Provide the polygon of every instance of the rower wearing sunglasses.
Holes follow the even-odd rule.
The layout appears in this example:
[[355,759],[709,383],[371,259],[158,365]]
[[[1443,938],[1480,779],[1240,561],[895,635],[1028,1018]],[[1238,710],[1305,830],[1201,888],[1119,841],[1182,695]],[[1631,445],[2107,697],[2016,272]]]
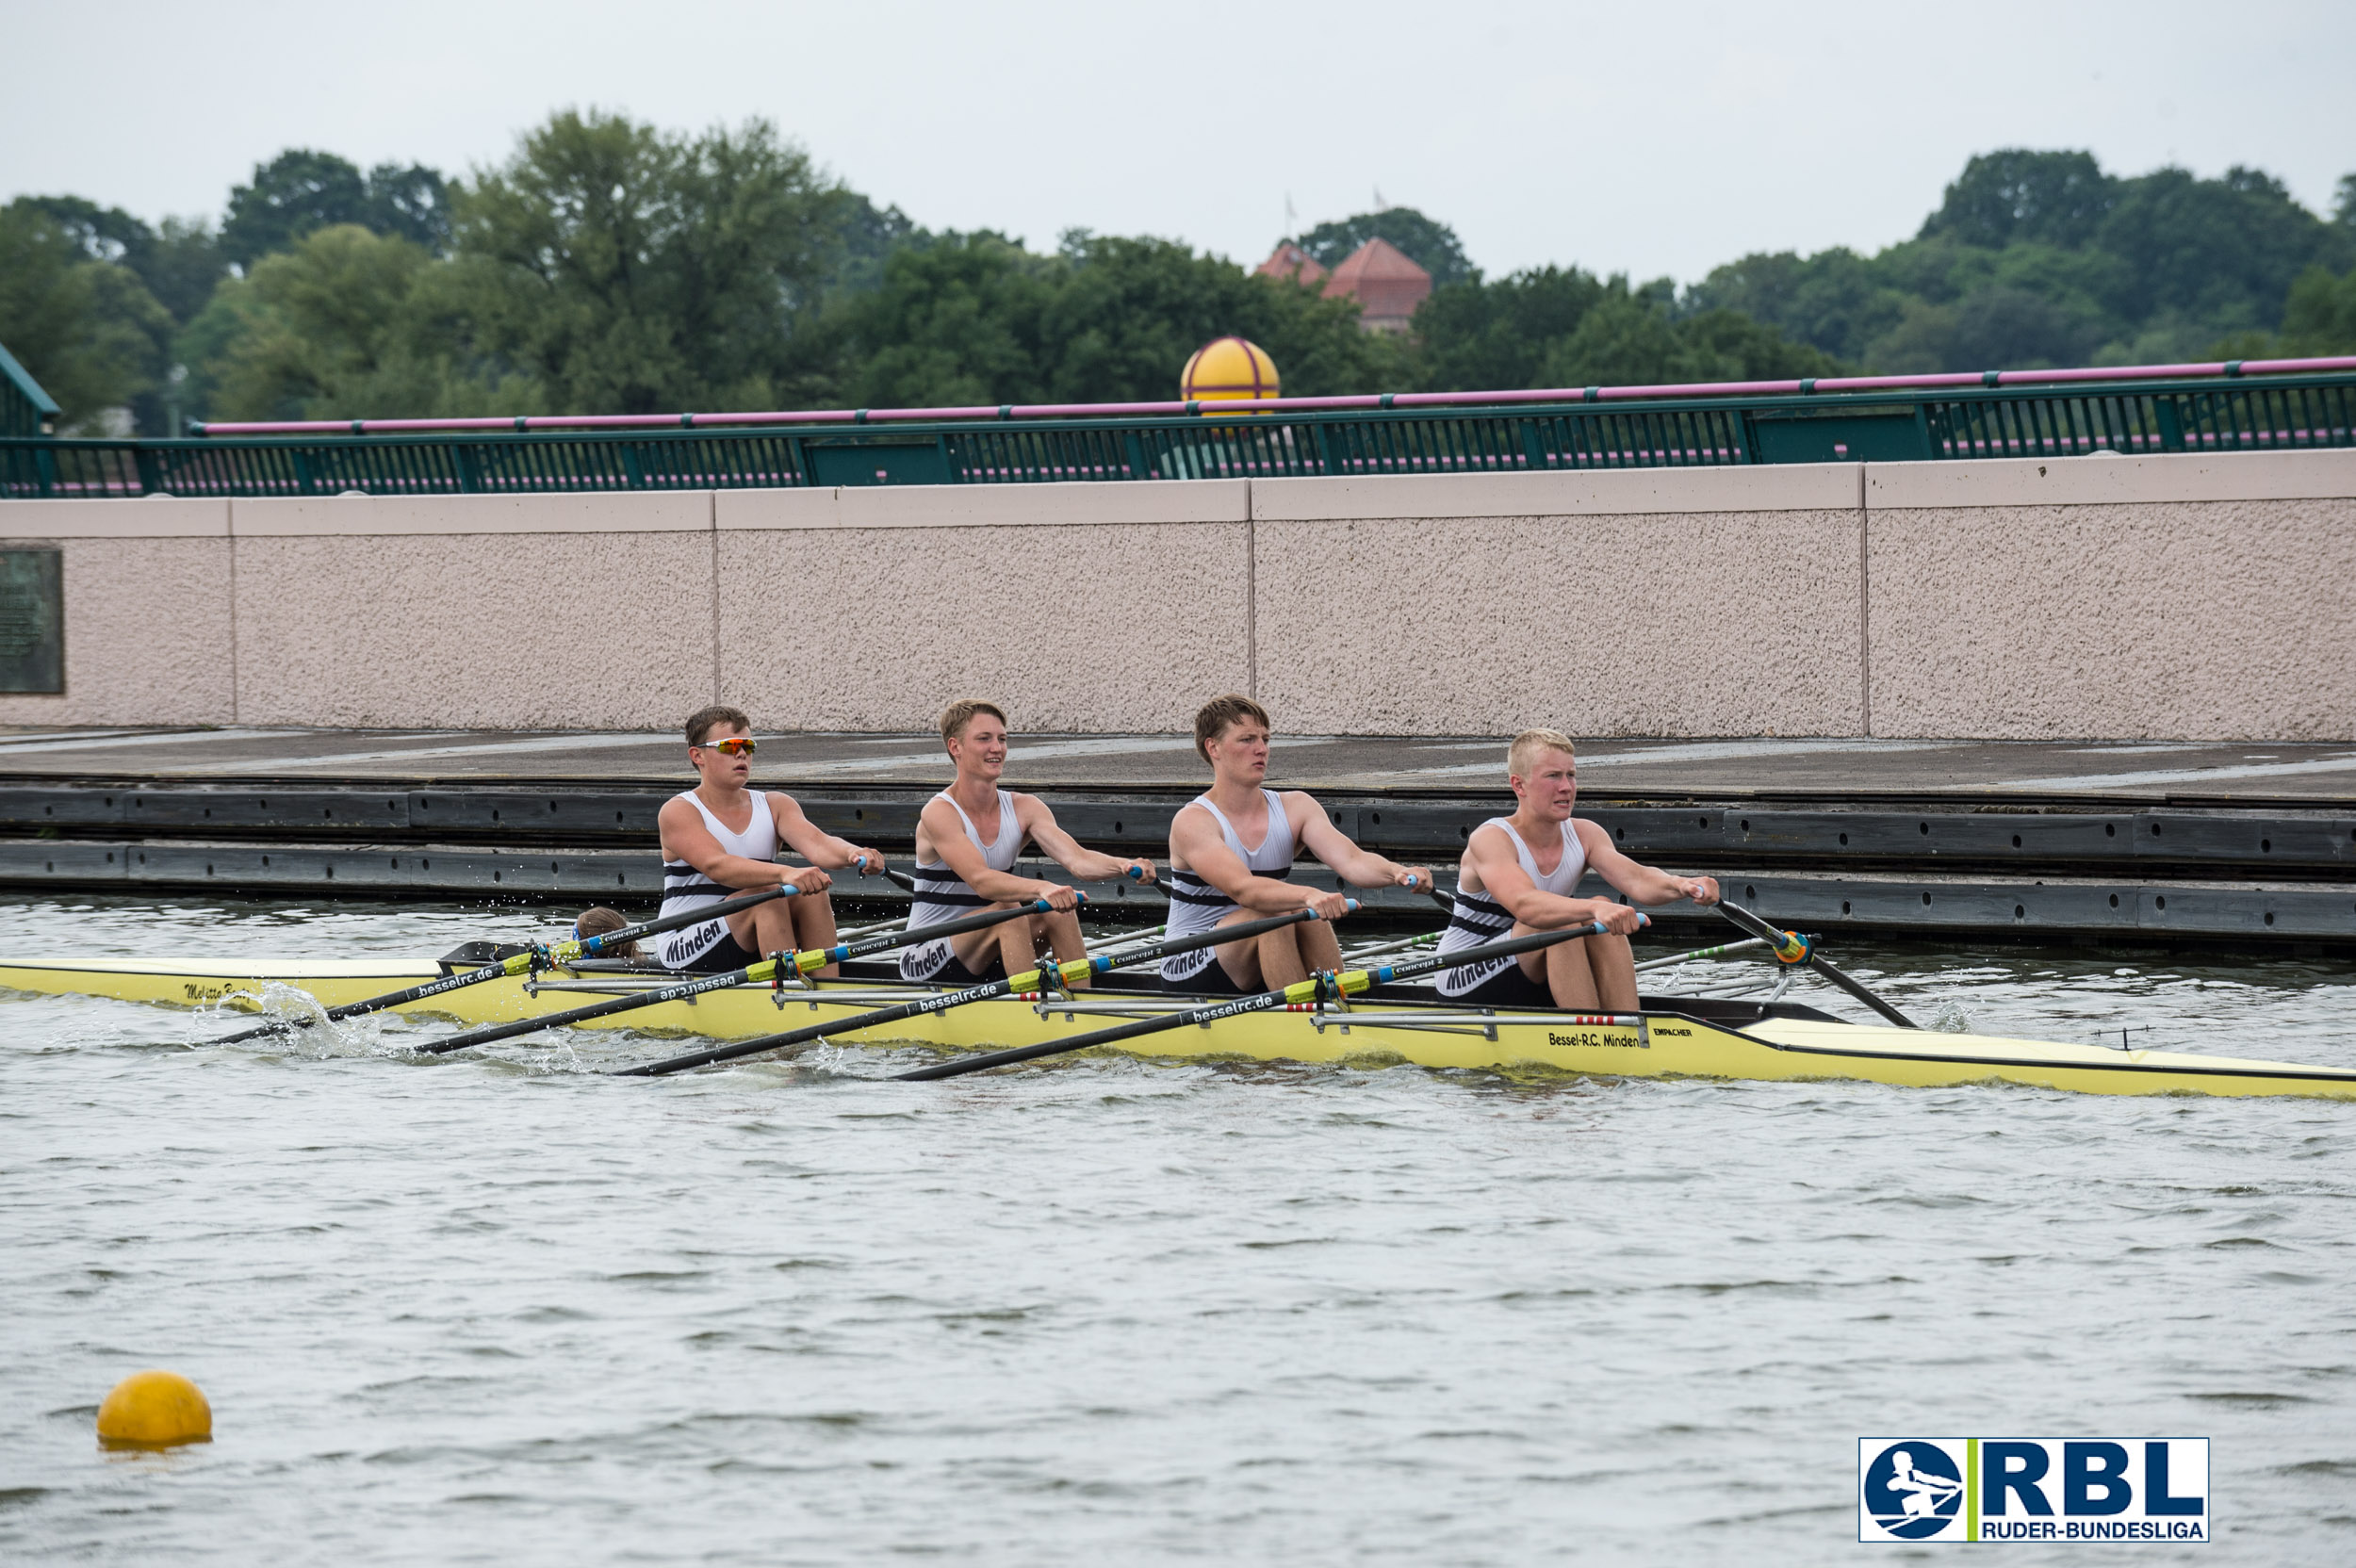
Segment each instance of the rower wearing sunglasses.
[[[696,711],[685,724],[689,760],[699,776],[700,784],[664,803],[658,819],[664,874],[663,918],[714,904],[738,893],[790,883],[797,894],[682,928],[661,938],[657,953],[665,969],[696,972],[725,972],[780,951],[831,947],[838,938],[826,873],[857,865],[861,875],[882,874],[885,862],[879,851],[856,845],[816,828],[790,795],[747,788],[754,749],[748,715],[731,707],[716,705]],[[780,845],[810,862],[807,868],[777,863]],[[829,977],[837,971],[830,965],[817,972]]]

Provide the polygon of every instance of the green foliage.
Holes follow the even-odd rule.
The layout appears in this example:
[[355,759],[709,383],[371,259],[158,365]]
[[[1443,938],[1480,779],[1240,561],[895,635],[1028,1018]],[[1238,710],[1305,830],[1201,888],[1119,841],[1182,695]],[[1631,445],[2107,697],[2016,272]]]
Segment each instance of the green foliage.
[[1688,294],[1689,306],[1737,310],[1868,371],[1965,370],[2052,365],[2143,363],[2196,358],[2222,335],[2262,333],[2281,318],[2292,280],[2315,265],[2342,269],[2356,260],[2356,222],[2327,223],[2298,204],[2272,176],[2238,167],[2211,181],[2172,167],[2126,180],[2104,175],[2089,154],[2011,150],[1973,157],[1918,237],[1868,258],[1841,249],[1812,255],[1752,255],[1716,270]]
[[1436,291],[1418,313],[1415,326],[1423,342],[1416,368],[1419,386],[1432,390],[1645,384],[1746,380],[1783,380],[1841,372],[1837,361],[1726,308],[1680,313],[1673,285],[1666,279],[1634,288],[1624,275],[1601,281],[1577,269],[1546,268]]
[[220,241],[224,258],[241,270],[249,270],[265,255],[289,250],[304,236],[331,225],[356,224],[377,233],[405,238],[440,253],[450,239],[450,194],[443,175],[426,166],[380,165],[364,177],[357,167],[337,155],[307,149],[288,149],[268,163],[256,166],[252,184],[233,187]]
[[2086,245],[2116,201],[2118,182],[2102,172],[2091,153],[2010,149],[1972,157],[1959,178],[1946,188],[1941,207],[1923,223],[1922,237],[1946,237],[1963,244],[1996,249],[2025,240],[2068,248]]
[[1054,288],[1048,260],[1029,254],[1004,236],[944,234],[926,246],[897,251],[884,262],[878,286],[851,303],[839,323],[842,351],[848,360],[847,400],[859,406],[902,407],[956,406],[1047,400],[1041,369],[1041,321]]
[[812,311],[838,248],[832,222],[843,211],[837,189],[763,121],[687,138],[609,115],[563,111],[530,135],[504,167],[483,173],[458,200],[457,256],[480,264],[485,286],[478,301],[486,342],[537,382],[559,407],[630,413],[777,406],[806,377],[793,343],[794,325]]
[[1106,238],[1074,231],[1054,257],[1035,255],[998,234],[946,235],[892,256],[879,287],[850,304],[839,318],[843,351],[852,366],[849,400],[861,406],[934,407],[1039,402],[1171,400],[1179,397],[1179,372],[1193,351],[1215,337],[1235,333],[1262,345],[1276,361],[1287,394],[1310,396],[1363,389],[1377,381],[1398,349],[1359,330],[1354,303],[1322,299],[1313,290],[1247,273],[1235,264],[1160,238]]
[[1292,241],[1330,271],[1372,237],[1384,238],[1432,275],[1435,289],[1443,286],[1475,280],[1480,275],[1465,255],[1454,230],[1411,207],[1395,206],[1317,225]]
[[1297,242],[1329,268],[1378,235],[1432,271],[1436,285],[1406,338],[1360,332],[1356,306],[1163,239],[1068,233],[1051,255],[993,232],[935,235],[827,177],[762,121],[688,136],[598,112],[561,112],[530,132],[505,162],[456,183],[421,165],[359,168],[332,153],[290,148],[234,189],[218,234],[203,220],[144,221],[74,196],[23,198],[0,210],[0,335],[86,430],[128,408],[140,433],[164,433],[169,415],[260,418],[1159,400],[1175,398],[1180,366],[1205,340],[1235,332],[1270,351],[1288,394],[1792,379],[1798,376],[2356,352],[2356,173],[2342,179],[2331,220],[2308,213],[2269,175],[2240,168],[2209,181],[2172,168],[2118,179],[2084,152],[2005,149],[1972,158],[1915,237],[1868,256],[1846,250],[1742,256],[1687,290],[1551,266],[1484,281],[1448,225],[1401,206],[1319,225]]
[[2303,273],[2291,286],[2277,351],[2286,357],[2298,357],[2356,354],[2356,267],[2339,277],[2319,267]]
[[206,384],[199,388],[219,418],[280,419],[489,415],[539,412],[545,406],[534,385],[482,352],[473,338],[470,268],[436,263],[423,246],[351,224],[313,231],[289,252],[262,258],[246,279],[230,281],[188,332],[186,344],[205,367]]
[[0,340],[60,406],[60,433],[91,433],[104,428],[108,411],[132,405],[156,390],[165,369],[164,347],[172,326],[167,313],[128,268],[91,258],[92,226],[57,219],[39,200],[20,199],[0,209]]
[[157,229],[120,208],[103,208],[80,197],[23,197],[25,205],[49,215],[91,261],[123,266],[133,272],[177,322],[185,322],[203,307],[227,266],[210,228],[204,221],[167,218]]

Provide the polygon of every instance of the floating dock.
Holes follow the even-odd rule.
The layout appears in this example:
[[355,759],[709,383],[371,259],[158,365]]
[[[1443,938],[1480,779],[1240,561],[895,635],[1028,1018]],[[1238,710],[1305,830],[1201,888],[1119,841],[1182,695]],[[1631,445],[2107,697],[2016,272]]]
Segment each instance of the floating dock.
[[[2338,947],[2356,944],[2356,744],[2013,743],[1829,739],[1654,740],[1613,738],[1581,742],[1581,808],[1637,858],[1720,878],[1731,895],[1786,923],[1822,930]],[[677,735],[227,728],[0,733],[0,882],[25,889],[285,896],[421,897],[644,905],[660,894],[654,820],[663,800],[694,781]],[[1510,807],[1500,737],[1279,738],[1270,784],[1314,791],[1348,834],[1397,859],[1432,864],[1446,880],[1471,828]],[[1009,762],[1006,785],[1039,792],[1086,843],[1162,859],[1170,818],[1207,778],[1185,735],[1023,737]],[[906,856],[922,804],[949,776],[933,735],[790,735],[763,738],[755,778],[794,793],[826,829]],[[1090,887],[1098,906],[1141,917],[1161,902],[1151,889]],[[1428,919],[1425,901],[1386,889],[1373,908]],[[875,881],[842,890],[880,906],[905,900],[898,889]],[[1672,907],[1662,923],[1712,917]]]

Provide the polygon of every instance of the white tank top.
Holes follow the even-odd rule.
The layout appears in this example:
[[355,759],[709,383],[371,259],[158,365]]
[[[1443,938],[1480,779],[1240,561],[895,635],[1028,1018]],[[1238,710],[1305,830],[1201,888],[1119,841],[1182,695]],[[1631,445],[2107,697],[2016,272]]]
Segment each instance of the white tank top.
[[[691,803],[721,847],[729,854],[754,860],[776,862],[778,841],[774,816],[765,792],[752,792],[753,813],[744,832],[732,832],[720,822],[693,790],[675,797]],[[663,861],[664,896],[659,914],[667,917],[716,903],[748,890],[728,887],[707,878],[688,861]]]
[[[1443,954],[1505,939],[1514,923],[1513,917],[1489,892],[1470,886],[1479,881],[1469,847],[1462,858],[1452,916],[1437,950]],[[1587,869],[1584,847],[1570,822],[1561,825],[1562,857],[1554,872],[1541,874],[1531,850],[1505,816],[1485,821],[1481,827],[1497,826],[1512,841],[1521,869],[1540,891],[1572,898]]]
[[[1292,828],[1278,792],[1263,789],[1268,818],[1268,831],[1259,845],[1246,848],[1232,822],[1203,794],[1188,804],[1202,807],[1216,820],[1228,848],[1255,874],[1280,880],[1290,877],[1296,850]],[[1193,873],[1171,865],[1168,881],[1170,909],[1167,935],[1173,939],[1209,931],[1238,907],[1221,890]],[[1181,982],[1199,972],[1213,956],[1207,948],[1165,958],[1161,971],[1166,979]]]
[[[905,929],[912,931],[970,914],[989,904],[943,861],[919,862],[914,867],[913,879],[916,884]],[[996,792],[998,825],[995,838],[986,844],[964,808],[945,792],[934,797],[949,804],[956,810],[969,840],[981,851],[986,864],[995,872],[1012,871],[1025,836],[1006,792]]]

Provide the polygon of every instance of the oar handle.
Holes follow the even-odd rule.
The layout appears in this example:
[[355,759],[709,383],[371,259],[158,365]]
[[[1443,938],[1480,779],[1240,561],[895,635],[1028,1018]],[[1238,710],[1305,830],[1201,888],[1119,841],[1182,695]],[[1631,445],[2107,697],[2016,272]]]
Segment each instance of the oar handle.
[[1374,984],[1523,953],[1609,930],[1602,921],[1589,924],[1510,939],[1451,953],[1340,975],[1321,974],[1285,988],[1118,1025],[1047,1043],[966,1057],[894,1075],[895,1081],[934,1081],[1126,1040],[1251,1012],[1316,1000],[1331,987],[1346,991],[1362,990]]
[[[1036,987],[1043,974],[1036,968],[1022,974],[986,982],[960,991],[938,994],[860,1015],[813,1024],[770,1036],[728,1043],[616,1071],[619,1076],[662,1076],[797,1045],[834,1035],[850,1034]],[[1060,981],[1068,986],[1089,972],[1245,939],[1318,917],[1305,908],[1153,944],[1120,956],[1099,956],[1054,966]]]
[[722,919],[777,898],[796,895],[797,890],[792,883],[749,891],[723,901],[591,937],[559,944],[554,951],[558,962],[579,956],[596,956],[649,936],[659,935],[714,919]]

